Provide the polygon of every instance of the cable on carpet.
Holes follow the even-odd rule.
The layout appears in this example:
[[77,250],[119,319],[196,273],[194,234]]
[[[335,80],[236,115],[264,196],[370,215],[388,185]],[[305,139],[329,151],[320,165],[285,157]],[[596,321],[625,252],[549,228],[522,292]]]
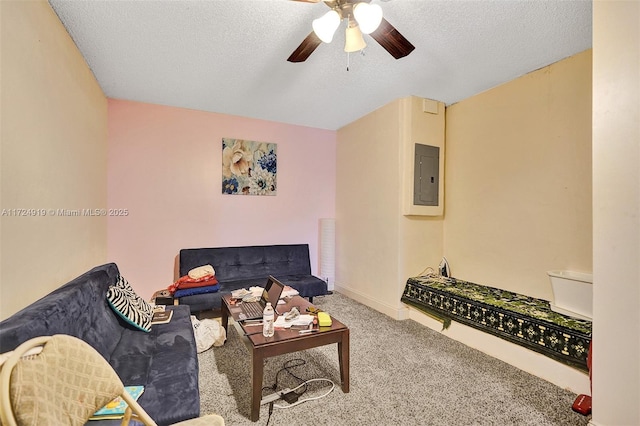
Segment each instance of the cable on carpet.
[[313,378],[315,379],[310,379],[301,384],[297,387],[291,390],[294,391],[302,386],[306,387],[307,383],[318,381],[323,381],[331,383],[331,387],[325,394],[314,397],[311,397],[303,399],[299,399],[295,402],[291,404],[283,406],[282,405],[274,404],[274,408],[283,409],[291,408],[300,404],[304,402],[320,399],[327,396],[333,391],[335,387],[335,383],[328,379],[322,378]]
[[[287,361],[281,369],[276,373],[275,382],[272,386],[263,386],[262,389],[263,391],[266,390],[276,391],[278,384],[278,378],[281,372],[285,371],[300,382],[304,382],[304,379],[297,376],[290,371],[289,368],[301,366],[306,364],[306,360],[296,358],[292,360]],[[299,362],[294,365],[288,365],[293,362]]]
[[273,412],[274,407],[274,403],[272,402],[269,403],[269,408],[267,421],[265,424],[265,426],[268,426]]
[[[278,380],[280,373],[285,372],[300,382],[304,384],[305,380],[299,377],[290,370],[291,368],[298,367],[305,365],[306,361],[303,359],[297,358],[285,362],[282,369],[281,369],[276,373],[275,382],[273,386],[274,392],[277,388]],[[299,396],[303,394],[307,390],[305,384],[305,388],[297,395]]]
[[[278,378],[281,372],[286,371],[290,375],[299,381],[304,383],[304,379],[297,376],[289,369],[291,368],[301,366],[306,364],[306,361],[302,359],[297,358],[288,361],[284,363],[283,367],[276,373],[275,382],[272,386],[266,386],[262,387],[262,390],[270,390],[276,392],[278,385]],[[268,417],[265,426],[268,426],[273,412],[274,406],[274,402],[270,402],[269,405]],[[302,395],[306,390],[306,384],[305,387],[301,393],[298,396]]]
[[[278,382],[280,373],[285,372],[297,380],[302,383],[290,390],[288,394],[295,393],[295,402],[291,402],[287,405],[279,405],[272,402],[269,405],[269,415],[266,425],[268,425],[274,408],[284,409],[293,407],[305,402],[320,399],[330,394],[335,389],[335,383],[329,379],[321,378],[317,378],[306,380],[299,377],[291,371],[292,368],[302,366],[306,364],[305,359],[295,358],[284,363],[283,367],[276,373],[275,382],[272,386],[268,386],[261,388],[264,390],[271,390],[276,391],[278,387]],[[318,381],[323,381],[331,383],[331,387],[327,392],[322,395],[301,399],[300,398],[307,390],[307,383],[316,382]],[[303,388],[300,393],[296,392],[299,388]]]

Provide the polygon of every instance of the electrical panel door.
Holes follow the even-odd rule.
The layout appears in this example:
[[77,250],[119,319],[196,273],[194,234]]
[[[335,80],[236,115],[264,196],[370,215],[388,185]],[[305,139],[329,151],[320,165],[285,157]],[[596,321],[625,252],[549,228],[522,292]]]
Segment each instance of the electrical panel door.
[[438,147],[420,144],[415,144],[414,186],[414,205],[431,206],[437,206],[439,194],[439,174],[440,148]]

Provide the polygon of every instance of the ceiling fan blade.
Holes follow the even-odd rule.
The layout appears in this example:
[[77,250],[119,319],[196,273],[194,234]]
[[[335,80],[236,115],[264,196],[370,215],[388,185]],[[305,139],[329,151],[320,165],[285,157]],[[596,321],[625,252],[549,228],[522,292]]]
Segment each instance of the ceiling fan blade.
[[416,48],[384,18],[383,18],[378,28],[369,35],[374,39],[395,58],[399,59],[408,55]]
[[302,42],[294,51],[286,61],[293,62],[304,62],[322,42],[315,33],[312,31]]

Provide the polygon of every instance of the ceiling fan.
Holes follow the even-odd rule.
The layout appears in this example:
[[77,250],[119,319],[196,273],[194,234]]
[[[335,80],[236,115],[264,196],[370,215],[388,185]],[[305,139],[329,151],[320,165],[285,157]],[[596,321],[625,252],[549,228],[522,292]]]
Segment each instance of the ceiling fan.
[[[335,32],[343,19],[347,20],[345,52],[353,52],[363,49],[366,45],[362,35],[367,33],[395,58],[399,59],[411,53],[416,48],[382,16],[382,8],[378,5],[370,4],[370,0],[328,0],[324,2],[331,10],[321,17],[313,21],[313,30],[294,51],[287,60],[291,62],[304,62],[322,42],[330,43]],[[323,0],[292,0],[309,3],[318,3]]]

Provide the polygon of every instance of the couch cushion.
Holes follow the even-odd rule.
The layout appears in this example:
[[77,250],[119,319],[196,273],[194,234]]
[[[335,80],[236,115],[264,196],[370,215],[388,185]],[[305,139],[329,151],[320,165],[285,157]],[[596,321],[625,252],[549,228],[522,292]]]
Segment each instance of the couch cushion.
[[198,373],[198,364],[195,340],[188,306],[166,306],[174,311],[170,323],[153,325],[149,333],[143,333],[130,329],[124,331],[116,349],[110,358],[110,363],[118,373],[125,385],[145,385],[145,390],[138,402],[159,425],[170,424],[194,417],[198,417],[200,411]]
[[295,244],[291,245],[281,245],[182,249],[179,254],[179,272],[182,277],[192,269],[202,265],[208,264],[212,265],[216,272],[216,277],[220,283],[220,289],[218,293],[212,293],[179,297],[179,303],[189,305],[193,313],[211,309],[220,309],[222,296],[234,290],[254,286],[265,286],[269,275],[273,275],[285,284],[297,290],[302,297],[313,297],[327,294],[327,283],[311,274],[308,244]]
[[280,245],[210,248],[188,249],[179,250],[180,276],[187,275],[189,270],[199,266],[208,264],[212,265],[216,272],[216,278],[222,283],[226,281],[235,281],[263,277],[274,276],[278,274],[311,275],[311,271],[309,255],[309,249],[307,244],[297,244],[293,245]]
[[53,291],[0,323],[0,353],[13,350],[20,344],[34,337],[46,335],[67,334],[80,338],[88,343],[107,359],[109,359],[122,334],[124,322],[116,316],[108,305],[105,297],[108,287],[116,282],[119,272],[114,262],[96,267]]
[[[116,265],[111,263],[96,267],[57,289],[0,323],[0,352],[11,351],[28,339],[41,335],[67,334],[80,338],[95,348],[114,368],[125,384],[140,384],[145,386],[145,391],[139,401],[145,410],[162,426],[199,416],[198,362],[196,344],[190,319],[188,306],[167,307],[175,310],[172,319],[168,324],[153,325],[150,333],[143,333],[128,324],[112,311],[105,297],[109,286],[115,284],[120,274]],[[121,421],[99,420],[100,426],[119,425]]]
[[327,283],[319,278],[312,275],[292,274],[287,275],[275,275],[273,276],[284,284],[296,289],[301,297],[313,297],[321,295],[326,295],[328,291]]

